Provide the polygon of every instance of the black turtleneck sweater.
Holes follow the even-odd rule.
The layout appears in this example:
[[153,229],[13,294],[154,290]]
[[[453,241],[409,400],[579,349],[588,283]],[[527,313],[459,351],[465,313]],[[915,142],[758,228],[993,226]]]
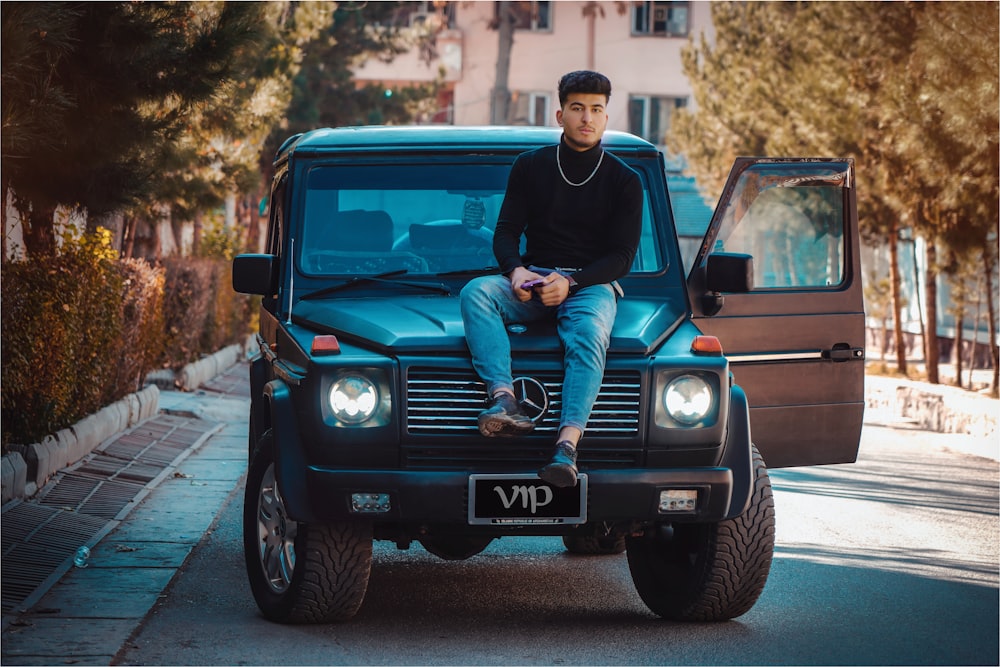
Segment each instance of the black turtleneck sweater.
[[[582,186],[568,185],[560,174],[557,158],[557,147],[553,145],[529,151],[518,156],[509,175],[505,197],[494,234],[493,249],[501,270],[505,275],[519,266],[562,267],[580,268],[573,276],[579,287],[611,282],[629,273],[641,233],[642,203],[642,186],[638,174],[612,154],[606,152],[596,174]],[[585,181],[597,165],[604,147],[599,145],[581,152],[570,149],[562,138],[558,159],[566,178],[576,184]],[[523,257],[518,253],[522,233],[526,238],[526,251]]]

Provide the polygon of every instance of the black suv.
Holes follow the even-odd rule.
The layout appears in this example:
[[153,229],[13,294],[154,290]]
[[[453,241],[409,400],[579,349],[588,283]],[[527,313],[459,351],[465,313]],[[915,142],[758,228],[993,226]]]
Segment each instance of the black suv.
[[387,540],[406,550],[414,540],[441,559],[469,559],[503,536],[559,536],[572,553],[625,553],[636,589],[649,608],[665,618],[698,621],[727,620],[749,611],[765,586],[774,546],[774,509],[765,460],[770,467],[850,462],[856,459],[863,417],[864,327],[853,160],[738,158],[703,241],[693,249],[690,274],[685,276],[661,155],[652,144],[630,135],[608,131],[603,144],[638,172],[645,188],[642,238],[618,308],[603,384],[579,451],[580,482],[571,490],[547,486],[535,473],[550,453],[561,409],[562,355],[553,322],[510,325],[516,389],[537,426],[527,438],[498,440],[481,437],[476,420],[486,401],[485,387],[472,369],[459,310],[459,290],[474,276],[498,271],[490,242],[511,164],[519,152],[559,141],[559,128],[364,127],[319,130],[288,139],[276,155],[265,254],[244,254],[234,259],[234,289],[261,296],[259,352],[251,362],[250,460],[244,510],[244,544],[249,582],[263,615],[279,622],[324,622],[352,617],[363,602],[371,566],[373,540]]

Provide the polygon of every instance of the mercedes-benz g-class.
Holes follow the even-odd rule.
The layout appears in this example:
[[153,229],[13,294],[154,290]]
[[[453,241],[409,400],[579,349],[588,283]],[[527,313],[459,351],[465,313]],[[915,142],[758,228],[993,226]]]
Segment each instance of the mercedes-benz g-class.
[[265,617],[282,622],[322,622],[350,618],[363,602],[372,563],[372,540],[387,540],[406,550],[415,541],[444,560],[472,558],[499,537],[560,536],[571,553],[625,554],[638,594],[653,612],[668,619],[707,621],[730,619],[749,611],[765,586],[774,547],[774,509],[766,465],[773,467],[849,462],[856,459],[863,416],[864,328],[853,161],[849,159],[739,158],[685,276],[662,159],[655,146],[628,134],[607,132],[603,145],[638,172],[644,187],[642,234],[631,272],[625,277],[603,383],[579,451],[580,483],[568,490],[547,486],[535,473],[550,454],[561,407],[562,355],[553,322],[509,325],[518,397],[536,422],[532,435],[515,439],[485,438],[476,427],[486,389],[472,369],[459,309],[459,292],[471,277],[498,271],[490,243],[512,161],[520,152],[559,141],[559,128],[364,127],[319,130],[289,138],[275,157],[265,254],[244,254],[234,259],[234,289],[261,296],[259,352],[251,362],[250,460],[244,508],[245,557],[252,592]]

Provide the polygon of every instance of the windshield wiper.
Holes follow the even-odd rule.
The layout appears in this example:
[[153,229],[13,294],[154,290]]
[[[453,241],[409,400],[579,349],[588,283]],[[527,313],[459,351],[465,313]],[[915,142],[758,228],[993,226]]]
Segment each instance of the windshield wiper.
[[300,300],[307,300],[319,298],[340,291],[358,286],[367,283],[383,283],[407,286],[436,292],[450,296],[452,290],[442,283],[434,284],[397,280],[393,277],[408,273],[408,269],[398,269],[369,276],[356,276],[344,282],[321,289],[303,296]]
[[473,276],[494,274],[499,272],[499,266],[491,266],[489,267],[475,268],[461,269],[438,273],[437,275],[442,277],[457,276],[463,276],[468,275]]

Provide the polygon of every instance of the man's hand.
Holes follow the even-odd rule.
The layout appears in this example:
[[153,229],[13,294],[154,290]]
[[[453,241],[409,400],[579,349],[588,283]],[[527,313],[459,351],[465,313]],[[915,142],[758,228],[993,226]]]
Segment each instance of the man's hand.
[[[558,273],[553,272],[544,277],[524,267],[519,267],[510,273],[512,289],[515,295],[522,302],[530,300],[533,294],[537,295],[542,304],[548,306],[557,306],[564,302],[568,296],[570,284],[567,278]],[[527,283],[537,283],[526,289],[521,287]]]
[[565,276],[554,272],[545,277],[542,284],[538,285],[533,288],[538,295],[542,303],[547,306],[557,306],[563,303],[568,297],[570,285],[569,281]]
[[510,273],[511,288],[514,294],[520,301],[525,302],[531,299],[534,288],[523,289],[521,286],[527,283],[542,280],[542,276],[522,266],[515,269]]

